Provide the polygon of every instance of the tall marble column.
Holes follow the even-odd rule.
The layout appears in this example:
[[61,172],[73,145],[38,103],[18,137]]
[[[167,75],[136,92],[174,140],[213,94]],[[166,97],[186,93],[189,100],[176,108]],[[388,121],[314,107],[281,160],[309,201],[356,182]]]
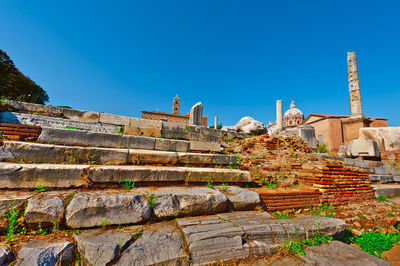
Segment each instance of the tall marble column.
[[277,129],[283,129],[283,125],[282,110],[282,100],[277,100],[276,103],[276,121]]
[[357,63],[356,54],[355,52],[348,52],[347,55],[348,77],[349,90],[350,104],[351,117],[363,116],[361,97],[359,80]]

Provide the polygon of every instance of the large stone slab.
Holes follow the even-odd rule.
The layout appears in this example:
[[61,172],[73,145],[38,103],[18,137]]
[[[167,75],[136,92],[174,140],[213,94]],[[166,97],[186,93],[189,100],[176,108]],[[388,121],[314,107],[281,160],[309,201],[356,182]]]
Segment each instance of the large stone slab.
[[190,141],[190,151],[194,151],[209,152],[220,152],[221,150],[221,145],[217,142],[213,142],[195,141]]
[[207,182],[210,180],[214,182],[250,182],[251,178],[250,173],[244,171],[227,169],[207,168],[179,167],[163,167],[123,166],[96,166],[90,168],[89,174],[89,178],[91,181],[100,183],[109,182],[114,183],[129,180],[137,182],[184,182],[188,183],[193,182]]
[[129,135],[146,136],[155,137],[159,137],[162,135],[161,131],[163,122],[159,121],[153,120],[134,118],[130,118],[129,125],[125,127],[125,134]]
[[0,161],[12,161],[17,162],[21,161],[25,162],[46,163],[58,163],[77,164],[81,163],[100,164],[128,164],[128,149],[93,148],[87,147],[78,147],[47,144],[23,142],[11,141],[4,141],[1,148]]
[[25,211],[25,217],[27,224],[31,226],[35,226],[40,223],[41,225],[46,226],[52,225],[54,223],[60,224],[61,221],[64,215],[64,201],[62,197],[48,195],[44,194],[45,195],[38,195],[29,199],[27,207]]
[[66,108],[62,108],[62,116],[65,118],[76,121],[91,122],[98,122],[99,118],[99,113],[97,112],[87,111],[74,109]]
[[176,229],[170,225],[158,224],[160,225],[152,225],[149,229],[144,230],[143,235],[125,250],[122,252],[121,256],[115,265],[135,265],[139,266],[152,265],[169,265],[173,266],[178,265],[189,265],[188,255],[185,254],[184,249],[184,245]]
[[188,141],[180,140],[175,140],[160,138],[156,138],[156,142],[155,147],[156,150],[167,151],[185,152],[189,151],[190,146]]
[[130,149],[129,152],[128,162],[134,164],[134,165],[147,164],[177,164],[178,162],[178,156],[176,152],[165,151],[145,150]]
[[107,225],[130,224],[139,223],[148,220],[151,214],[151,210],[144,195],[133,192],[109,191],[98,191],[94,192],[80,192],[73,197],[67,208],[66,217],[66,224],[71,227],[76,228],[87,228]]
[[124,126],[128,126],[130,122],[130,118],[128,117],[110,114],[101,112],[99,115],[99,122],[105,124],[119,125]]
[[84,185],[84,181],[82,177],[84,174],[87,166],[81,165],[59,165],[37,164],[20,164],[0,163],[0,188],[25,188],[34,189],[40,186],[45,187],[61,188],[64,187],[78,187]]
[[306,256],[300,255],[302,256],[280,257],[278,261],[268,261],[265,265],[282,266],[308,266],[315,265],[328,266],[335,265],[352,266],[356,265],[375,266],[389,266],[390,264],[385,261],[351,246],[339,241],[332,241],[328,244],[317,246],[309,247],[305,249]]
[[[223,194],[216,190],[205,187],[161,187],[151,192],[156,198],[154,209],[155,216],[160,219],[180,217],[212,214],[224,211],[227,207],[228,200]],[[139,192],[149,193],[149,189],[138,189]]]
[[232,205],[233,209],[237,211],[242,210],[252,210],[257,206],[261,204],[261,200],[259,194],[253,191],[248,190],[240,187],[234,186],[228,186],[224,187],[218,186],[217,189],[228,198],[229,201]]
[[359,133],[360,138],[375,141],[378,145],[380,151],[385,151],[400,150],[400,127],[372,127],[368,128],[360,128]]
[[115,260],[121,251],[121,250],[125,248],[133,241],[132,232],[122,230],[112,229],[104,231],[101,231],[97,229],[92,230],[88,230],[84,231],[79,235],[74,234],[74,238],[77,244],[78,251],[82,260],[85,262],[85,265],[101,266],[105,266],[112,261]]
[[66,145],[89,146],[95,147],[114,148],[125,148],[140,149],[155,150],[155,138],[148,137],[113,134],[101,133],[89,132],[81,130],[62,129],[42,127],[42,131],[39,137],[39,141],[46,143],[54,143]]
[[346,228],[346,224],[343,220],[334,218],[317,216],[302,216],[304,217],[299,217],[292,219],[293,222],[300,225],[304,227],[308,237],[315,234],[315,233],[319,232],[323,235],[327,235],[341,238],[340,237]]
[[16,265],[22,266],[43,265],[70,265],[74,261],[76,252],[74,244],[66,240],[62,240],[34,239],[23,245],[19,251],[17,257],[17,261]]

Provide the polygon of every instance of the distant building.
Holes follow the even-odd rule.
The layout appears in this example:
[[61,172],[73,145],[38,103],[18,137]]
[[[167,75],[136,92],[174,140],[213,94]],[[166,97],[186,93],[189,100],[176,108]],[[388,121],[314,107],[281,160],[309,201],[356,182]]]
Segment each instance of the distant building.
[[365,127],[387,127],[387,119],[383,118],[369,117],[365,117],[361,120],[356,118],[354,120],[351,116],[345,115],[314,114],[310,114],[303,122],[303,124],[308,124],[313,126],[315,130],[315,134],[317,139],[320,143],[326,143],[330,152],[337,153],[341,145],[359,137],[359,129]]
[[283,127],[286,128],[296,127],[302,124],[304,119],[304,117],[303,112],[296,108],[295,102],[292,100],[290,107],[290,109],[285,112],[283,119]]
[[[190,113],[186,114],[183,115],[179,114],[180,108],[180,99],[177,95],[173,100],[173,108],[172,113],[168,113],[156,111],[142,111],[142,118],[145,119],[162,121],[174,123],[178,124],[187,125],[189,124],[189,119]],[[202,120],[202,126],[207,127],[207,117],[203,115]]]

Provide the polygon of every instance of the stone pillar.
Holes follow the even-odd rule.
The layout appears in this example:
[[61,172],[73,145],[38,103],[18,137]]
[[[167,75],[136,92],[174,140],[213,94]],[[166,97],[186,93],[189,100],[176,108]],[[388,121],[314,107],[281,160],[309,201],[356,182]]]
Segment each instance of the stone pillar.
[[282,111],[282,100],[277,100],[276,103],[276,121],[277,129],[283,129]]
[[360,89],[358,71],[357,63],[356,54],[355,52],[347,52],[348,77],[349,91],[351,116],[354,117],[363,116]]
[[201,126],[202,124],[202,119],[203,107],[201,103],[202,102],[200,102],[196,104],[191,108],[189,120],[189,125],[194,125]]
[[218,116],[215,116],[214,121],[214,129],[218,129]]

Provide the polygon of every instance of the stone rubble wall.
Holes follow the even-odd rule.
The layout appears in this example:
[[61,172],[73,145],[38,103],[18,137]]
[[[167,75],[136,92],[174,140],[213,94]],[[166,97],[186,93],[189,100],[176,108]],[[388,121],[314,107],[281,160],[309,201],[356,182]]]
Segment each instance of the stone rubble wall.
[[[176,124],[167,122],[136,118],[116,115],[100,112],[85,111],[60,107],[14,101],[9,100],[6,106],[0,106],[0,111],[5,114],[0,114],[0,122],[3,120],[10,121],[10,119],[16,120],[17,115],[14,113],[20,113],[18,120],[27,124],[35,122],[40,123],[44,126],[52,125],[57,126],[60,124],[84,130],[91,128],[96,132],[100,132],[115,133],[121,130],[127,135],[133,135],[159,137],[208,142],[217,142],[221,139],[228,138],[244,138],[245,134],[234,131],[225,131],[197,126],[192,126]],[[35,117],[40,115],[42,119]],[[13,113],[13,115],[8,114]]]

